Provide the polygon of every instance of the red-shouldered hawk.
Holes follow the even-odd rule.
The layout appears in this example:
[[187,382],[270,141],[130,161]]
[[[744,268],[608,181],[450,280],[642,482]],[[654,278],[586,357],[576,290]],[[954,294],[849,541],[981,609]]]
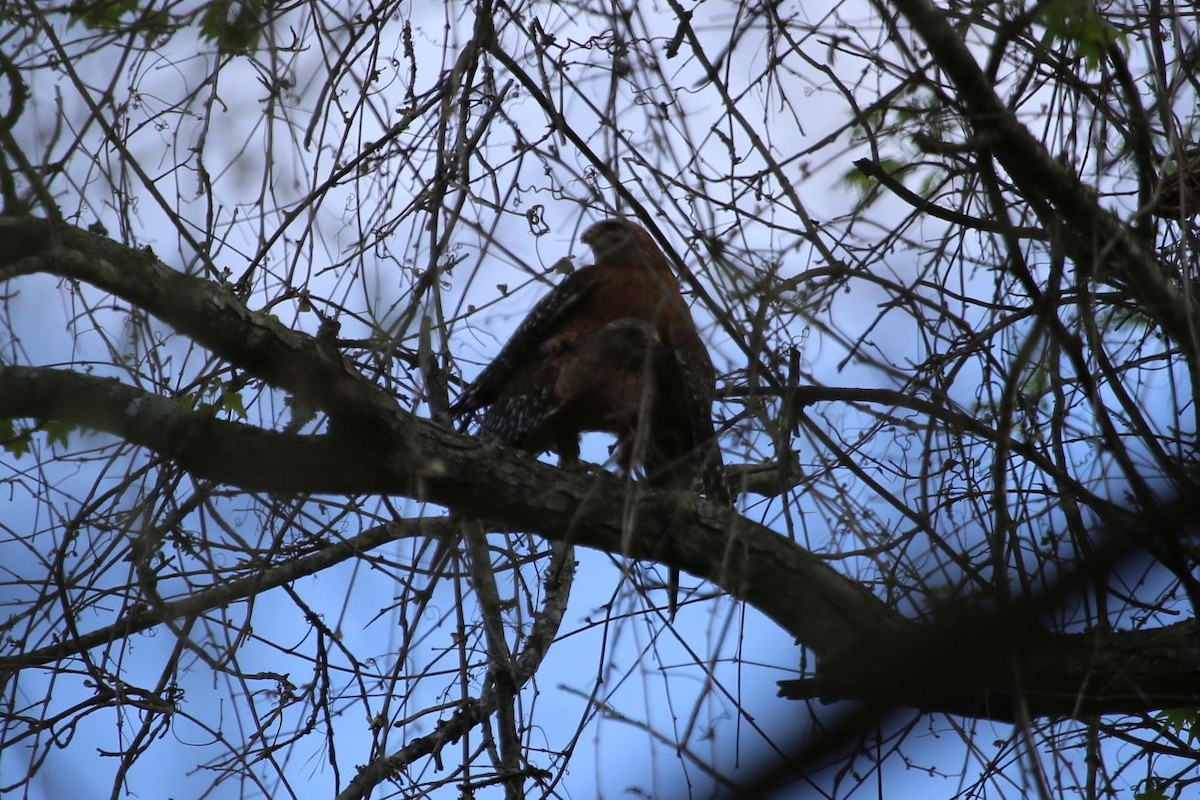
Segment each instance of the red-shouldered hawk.
[[644,320],[623,318],[614,321],[586,339],[562,365],[553,388],[554,404],[519,444],[535,451],[541,440],[540,431],[551,430],[567,434],[563,449],[573,449],[577,460],[579,431],[597,431],[612,433],[618,438],[616,461],[622,470],[629,471],[644,460],[655,400],[659,393],[660,366],[664,360],[665,349],[653,324]]
[[[622,447],[617,459],[626,470],[640,460],[650,484],[691,491],[699,478],[704,494],[725,505],[730,502],[711,416],[716,377],[710,357],[696,329],[667,260],[650,235],[638,225],[625,219],[609,219],[591,226],[581,237],[593,250],[596,263],[572,274],[536,304],[498,355],[450,408],[456,417],[487,406],[482,425],[483,432],[533,452],[556,450],[563,466],[577,465],[579,434],[584,431],[608,431],[633,442],[633,429],[628,427],[630,386],[638,381],[638,405],[645,407],[650,429],[638,432],[641,454]],[[589,391],[571,391],[577,376],[582,381],[589,369],[599,372],[622,391],[602,392],[606,378],[586,379]],[[633,353],[651,354],[643,377],[629,367]],[[632,346],[623,359],[618,348]],[[677,585],[678,573],[672,570],[672,587]],[[636,321],[647,323],[653,328],[638,328]]]

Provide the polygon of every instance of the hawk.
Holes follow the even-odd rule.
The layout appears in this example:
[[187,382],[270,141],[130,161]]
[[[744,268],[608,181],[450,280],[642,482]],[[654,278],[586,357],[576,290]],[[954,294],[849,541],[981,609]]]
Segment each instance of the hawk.
[[585,339],[572,355],[564,360],[551,392],[551,407],[537,421],[538,428],[527,431],[515,444],[537,451],[539,442],[545,441],[541,431],[554,430],[563,441],[557,442],[560,456],[573,449],[576,461],[578,454],[578,432],[599,430],[617,436],[616,462],[627,473],[645,460],[652,416],[660,391],[660,382],[674,379],[669,371],[672,356],[664,346],[653,324],[644,320],[624,318],[611,322],[598,332]]
[[461,416],[485,407],[482,432],[534,453],[554,450],[563,468],[579,467],[579,434],[585,431],[605,431],[618,436],[617,462],[626,471],[640,464],[651,485],[691,491],[698,482],[706,495],[722,504],[730,504],[711,414],[716,374],[667,259],[649,234],[638,224],[618,217],[588,227],[580,239],[593,250],[595,263],[571,274],[536,304],[500,352],[450,408],[452,416]]

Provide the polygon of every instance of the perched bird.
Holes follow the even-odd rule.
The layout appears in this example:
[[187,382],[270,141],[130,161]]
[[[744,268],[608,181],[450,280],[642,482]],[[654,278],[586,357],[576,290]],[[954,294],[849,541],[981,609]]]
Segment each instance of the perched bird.
[[[562,364],[553,388],[552,405],[537,423],[538,427],[525,432],[519,444],[535,451],[544,440],[542,431],[568,432],[597,431],[612,433],[617,437],[616,462],[627,473],[644,461],[653,413],[661,384],[672,379],[673,355],[663,344],[654,325],[644,320],[623,318],[614,321],[586,339]],[[567,441],[558,443],[560,456],[573,448],[576,460],[578,455],[578,433],[569,433]]]
[[[562,467],[577,467],[581,431],[604,431],[618,435],[618,464],[628,471],[640,463],[652,485],[691,491],[699,479],[704,493],[720,503],[730,503],[710,412],[715,390],[715,371],[665,257],[647,231],[627,219],[608,219],[587,228],[581,240],[592,248],[596,262],[571,274],[536,304],[497,356],[449,409],[459,417],[486,406],[481,431],[531,452],[556,451]],[[672,571],[672,587],[679,577]]]

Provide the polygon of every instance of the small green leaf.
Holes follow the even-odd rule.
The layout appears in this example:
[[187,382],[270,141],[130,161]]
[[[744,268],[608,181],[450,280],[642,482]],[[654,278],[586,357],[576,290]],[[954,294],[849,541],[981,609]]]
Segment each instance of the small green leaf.
[[[883,193],[881,186],[876,179],[855,167],[843,174],[841,184],[849,188],[858,190],[861,195],[859,201],[859,209],[863,210],[871,206]],[[898,181],[902,181],[904,174],[911,170],[908,165],[896,159],[888,158],[883,158],[877,163],[880,168]]]
[[1061,42],[1072,47],[1076,56],[1083,59],[1089,69],[1095,70],[1110,45],[1124,42],[1124,37],[1100,14],[1091,0],[1049,0],[1038,7],[1037,18],[1046,29],[1046,45]]
[[242,52],[254,48],[265,26],[263,0],[212,0],[206,7],[200,19],[201,35],[205,40],[216,43],[221,50],[229,52]]
[[76,427],[72,425],[60,421],[52,420],[47,422],[42,426],[47,435],[48,443],[52,446],[56,444],[67,447],[69,443],[69,434]]
[[71,22],[79,22],[90,29],[111,30],[120,28],[120,18],[125,14],[137,9],[138,0],[77,0],[70,6],[69,13]]
[[1167,795],[1152,782],[1147,788],[1139,792],[1134,795],[1134,800],[1167,800]]
[[1192,742],[1200,737],[1200,708],[1182,707],[1163,710],[1158,716],[1159,720],[1178,734],[1186,737],[1187,741]]
[[0,420],[0,446],[7,452],[19,458],[28,453],[32,437],[30,431],[17,431],[11,420]]
[[875,188],[876,183],[873,179],[856,168],[852,168],[844,173],[840,182],[845,186],[849,188],[856,189],[865,194]]
[[162,38],[168,37],[171,32],[171,18],[167,11],[160,9],[152,9],[146,11],[138,21],[139,28],[143,31],[143,35],[146,42],[152,44]]
[[238,392],[226,388],[222,393],[220,403],[221,408],[225,411],[232,414],[239,419],[246,419],[246,412],[242,398]]

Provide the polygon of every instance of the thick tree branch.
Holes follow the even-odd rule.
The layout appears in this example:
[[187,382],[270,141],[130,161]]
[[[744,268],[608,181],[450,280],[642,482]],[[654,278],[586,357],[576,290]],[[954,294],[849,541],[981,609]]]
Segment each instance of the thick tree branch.
[[[885,707],[895,705],[898,694],[908,698],[903,704],[925,710],[1010,721],[1018,719],[1018,703],[1026,707],[1030,716],[1088,718],[1096,715],[1135,713],[1175,707],[1200,706],[1200,632],[1194,619],[1155,630],[1056,635],[1010,629],[978,620],[972,626],[944,625],[938,631],[924,630],[910,642],[913,657],[921,650],[922,671],[860,668],[838,671],[822,670],[816,678],[780,682],[780,695],[791,699],[866,700]],[[880,658],[896,657],[894,653],[876,652]]]
[[776,533],[696,497],[635,487],[637,508],[631,537],[623,524],[628,490],[623,482],[604,476],[585,476],[563,472],[495,443],[464,436],[428,421],[397,412],[392,435],[370,440],[347,440],[336,435],[303,436],[264,431],[245,424],[219,421],[116,381],[51,369],[0,367],[0,417],[52,418],[105,431],[170,458],[199,477],[253,491],[285,493],[396,494],[443,505],[459,513],[561,541],[677,567],[715,583],[758,608],[819,654],[834,653],[864,640],[888,640],[906,630],[907,624],[866,590]]
[[[633,488],[639,492],[633,526],[640,535],[624,538],[622,522],[626,485],[606,477],[569,474],[531,460],[518,453],[402,414],[396,418],[402,432],[373,446],[343,444],[337,437],[286,435],[213,419],[119,382],[48,369],[0,367],[0,417],[42,416],[93,427],[153,449],[204,478],[252,490],[297,493],[388,493],[426,499],[493,522],[603,551],[656,561],[702,576],[759,609],[823,658],[816,681],[788,683],[788,695],[848,698],[1008,719],[1016,692],[1024,692],[1032,715],[1061,715],[1144,710],[1200,702],[1200,655],[1192,623],[1161,630],[1097,636],[1007,635],[979,623],[947,636],[945,625],[914,626],[814,556],[770,530],[694,497]],[[228,602],[329,565],[336,552],[341,558],[391,539],[396,533],[381,530],[286,566],[270,571],[271,578],[250,578],[163,606],[176,617],[200,613],[210,602]],[[142,613],[72,642],[0,660],[0,669],[50,661],[161,622],[162,615]],[[407,457],[386,443],[402,439],[414,442],[416,458]],[[442,535],[440,523],[429,520],[421,535]],[[1025,679],[1016,687],[1010,679],[1013,664]]]

